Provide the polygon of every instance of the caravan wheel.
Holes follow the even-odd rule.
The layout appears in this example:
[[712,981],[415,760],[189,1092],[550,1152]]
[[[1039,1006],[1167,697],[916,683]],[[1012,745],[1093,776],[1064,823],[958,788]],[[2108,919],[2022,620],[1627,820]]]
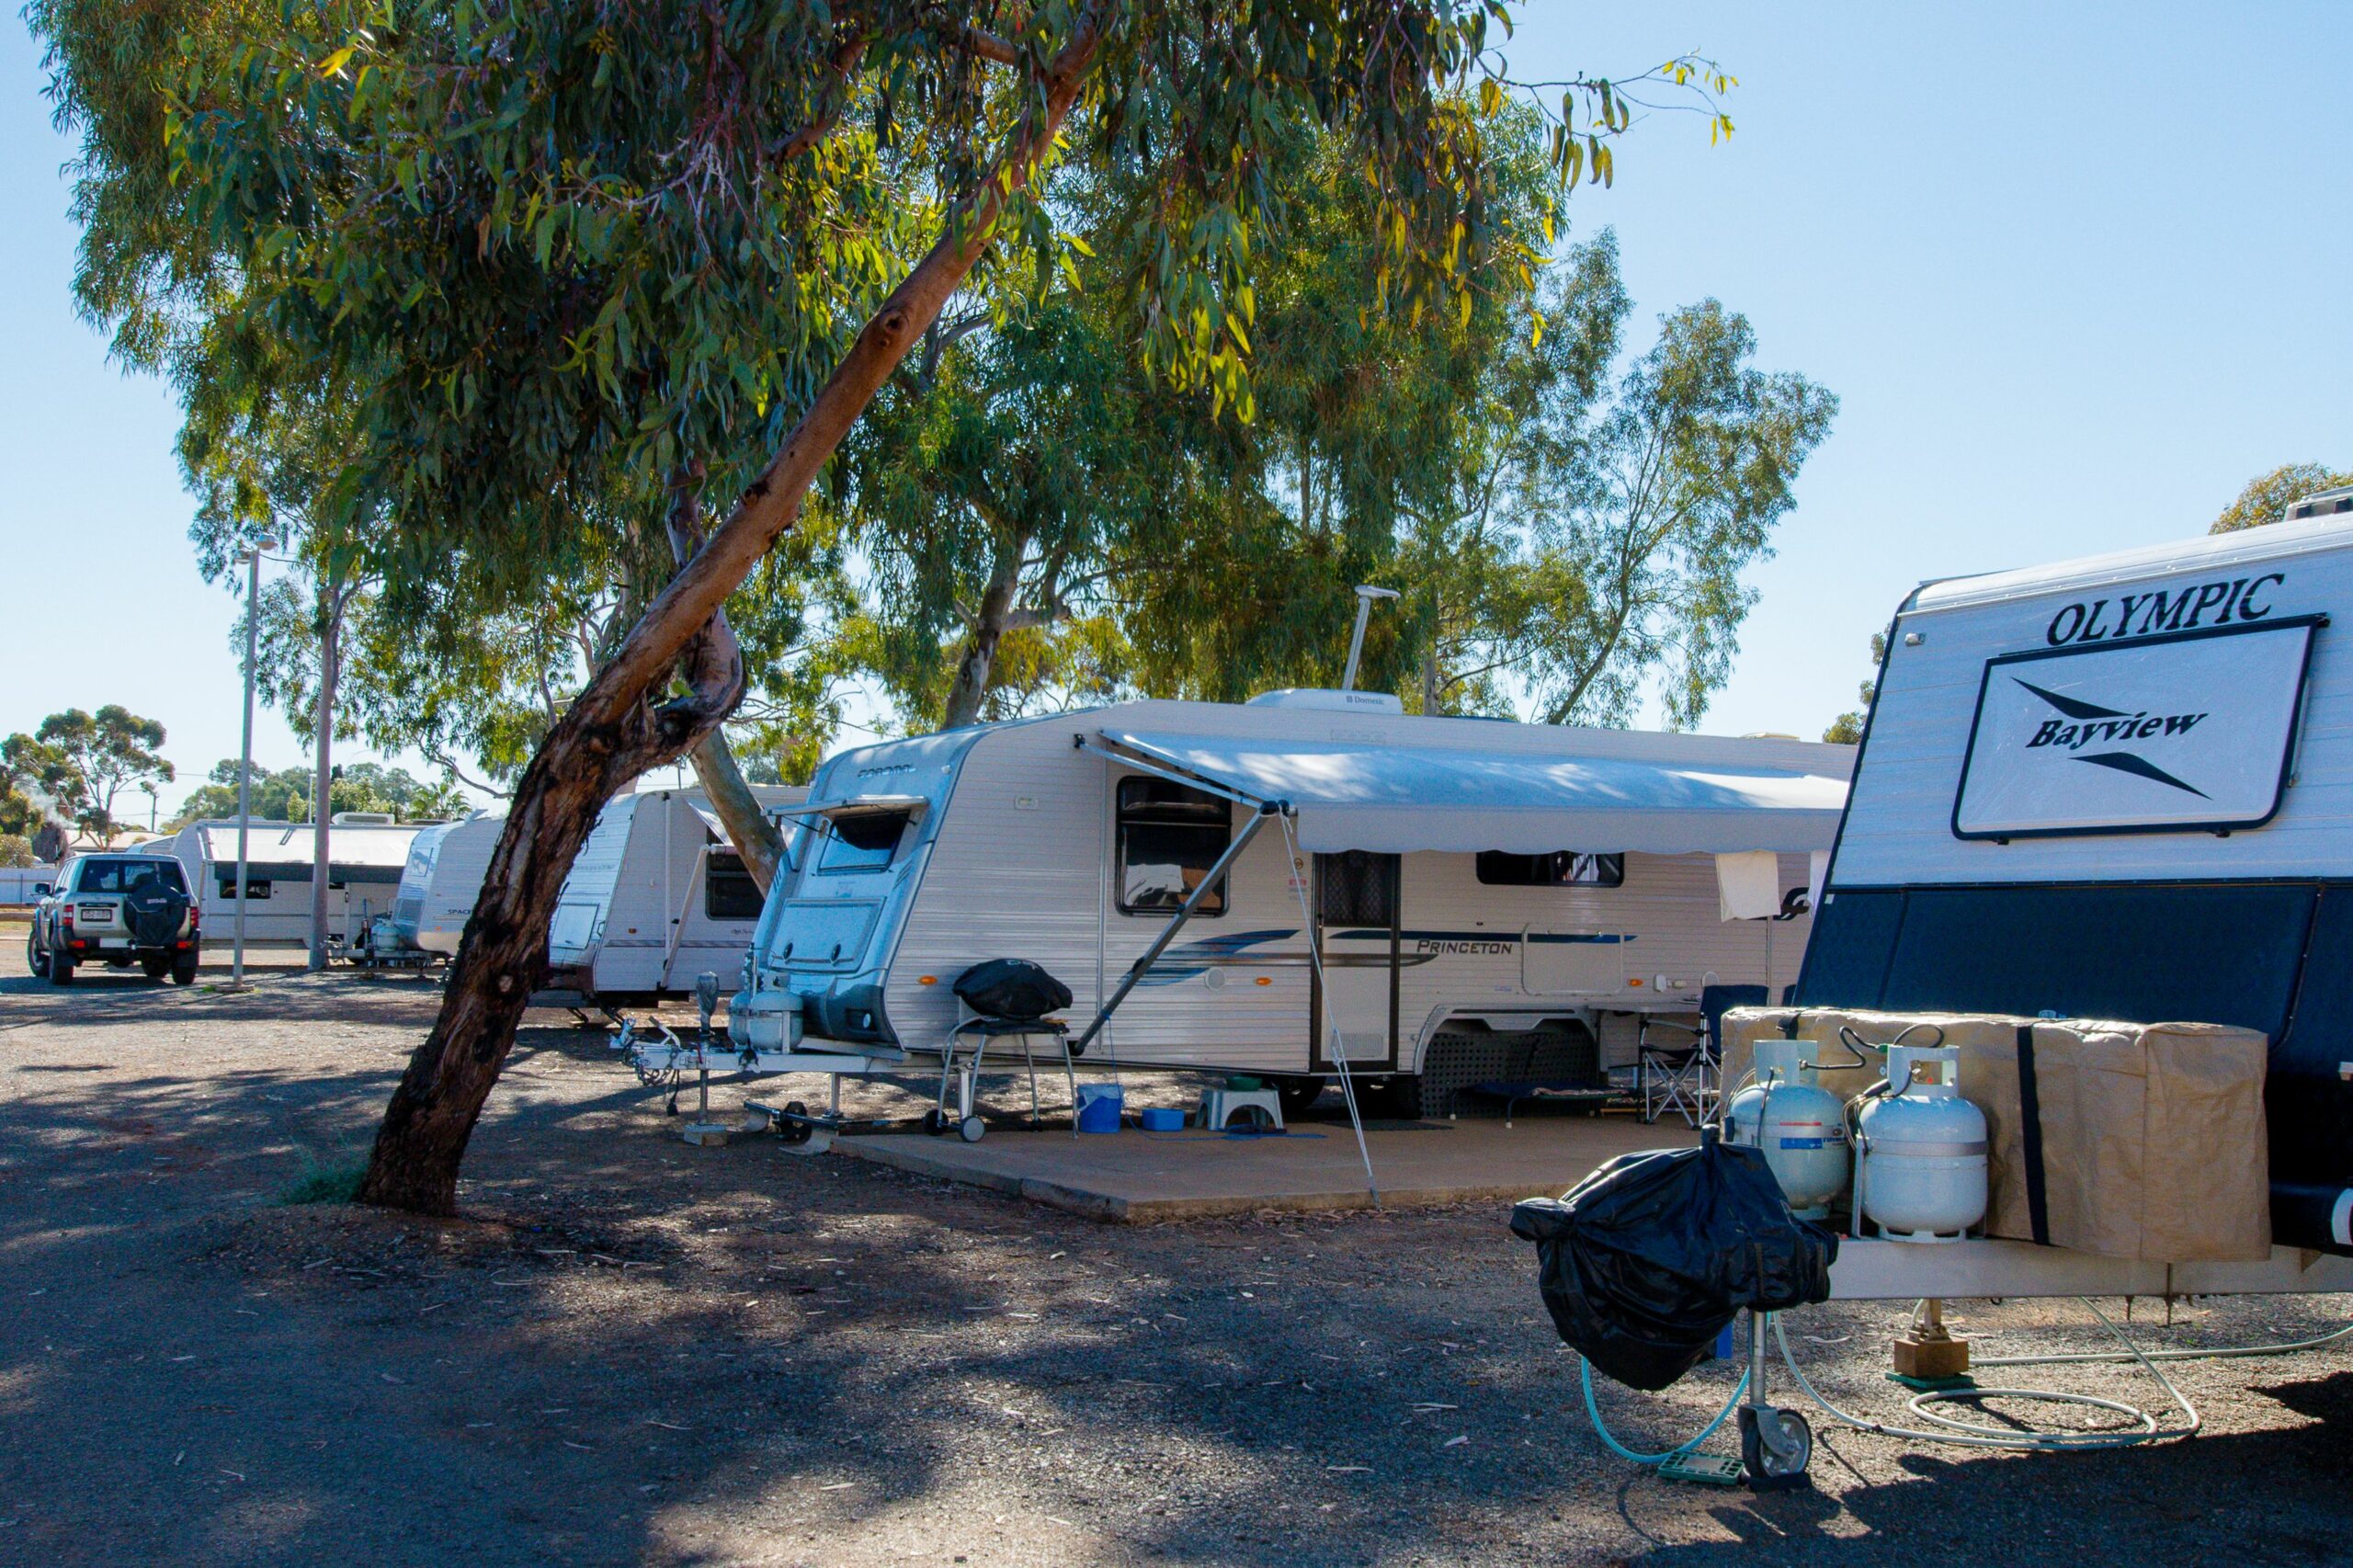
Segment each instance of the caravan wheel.
[[1270,1080],[1277,1093],[1279,1106],[1286,1121],[1302,1117],[1321,1099],[1327,1085],[1325,1080],[1318,1076],[1276,1076]]

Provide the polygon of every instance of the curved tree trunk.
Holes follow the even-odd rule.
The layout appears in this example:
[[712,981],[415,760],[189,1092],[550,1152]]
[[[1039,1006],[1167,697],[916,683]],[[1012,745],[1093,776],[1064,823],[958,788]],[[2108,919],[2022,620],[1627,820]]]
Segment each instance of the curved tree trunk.
[[947,731],[977,722],[989,686],[995,655],[1006,629],[1018,583],[1020,560],[1027,544],[1027,535],[1017,532],[996,556],[947,698],[940,728]]
[[[722,728],[716,726],[688,754],[693,768],[724,829],[763,897],[769,892],[783,853],[783,835],[773,820],[767,816],[745,777]],[[675,562],[683,568],[704,542],[698,506],[703,472],[699,463],[674,483],[666,533]]]
[[[742,658],[722,613],[725,600],[795,519],[807,490],[907,351],[917,343],[992,241],[1006,199],[1028,179],[1066,118],[1099,48],[1100,11],[1091,6],[1040,84],[1044,110],[949,215],[942,237],[883,302],[727,520],[665,587],[568,710],[554,723],[518,784],[480,897],[452,964],[440,1013],[389,1102],[358,1195],[360,1202],[438,1215],[455,1212],[458,1172],[468,1140],[506,1058],[529,996],[545,972],[549,926],[562,883],[610,791],[650,767],[671,762],[713,731],[742,695]],[[656,707],[653,703],[683,657],[692,692]]]

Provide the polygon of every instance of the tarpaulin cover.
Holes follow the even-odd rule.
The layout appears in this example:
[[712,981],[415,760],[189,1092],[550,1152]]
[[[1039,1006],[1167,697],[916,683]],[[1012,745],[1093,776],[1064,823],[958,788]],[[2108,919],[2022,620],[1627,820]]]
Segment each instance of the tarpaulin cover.
[[1515,1205],[1511,1229],[1539,1245],[1540,1291],[1562,1337],[1597,1369],[1629,1387],[1653,1391],[1667,1388],[1697,1363],[1740,1309],[1779,1311],[1827,1300],[1838,1241],[1830,1229],[1792,1216],[1761,1150],[1726,1145],[1709,1133],[1699,1148],[1623,1155],[1603,1165],[1561,1199],[1530,1199]]
[[1847,791],[1845,778],[1790,767],[1726,759],[1670,762],[1620,756],[1570,756],[1461,744],[1439,745],[1140,732],[1112,728],[1101,733],[1118,745],[1256,800],[1288,801],[1297,812],[1300,846],[1313,852],[1495,851],[1540,854],[1564,849],[1676,853],[1753,850],[1803,852],[1829,847]]
[[1989,1198],[1984,1233],[2125,1258],[2170,1263],[2259,1260],[2271,1255],[2270,1187],[2265,1089],[2268,1041],[2258,1031],[2220,1025],[2035,1018],[1995,1014],[1899,1013],[1837,1009],[1738,1008],[1724,1015],[1722,1081],[1735,1085],[1752,1068],[1756,1040],[1791,1038],[1814,1042],[1820,1086],[1845,1099],[1865,1091],[1885,1067],[1879,1052],[1855,1053],[1838,1041],[1845,1028],[1872,1045],[1940,1043],[1959,1049],[1959,1092],[1984,1114],[1988,1124]]
[[1037,963],[1017,958],[985,960],[965,971],[953,984],[954,993],[976,1013],[985,1017],[1007,1019],[1037,1019],[1072,1005],[1073,994],[1069,988]]

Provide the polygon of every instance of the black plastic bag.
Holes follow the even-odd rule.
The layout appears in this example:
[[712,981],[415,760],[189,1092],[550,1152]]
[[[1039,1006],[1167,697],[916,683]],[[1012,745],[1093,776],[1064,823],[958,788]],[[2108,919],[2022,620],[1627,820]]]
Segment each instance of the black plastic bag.
[[1510,1227],[1540,1248],[1540,1289],[1562,1338],[1608,1376],[1633,1388],[1654,1391],[1669,1387],[1707,1354],[1712,1343],[1742,1308],[1779,1311],[1827,1300],[1838,1238],[1828,1227],[1793,1217],[1761,1150],[1722,1144],[1710,1130],[1699,1148],[1624,1155],[1603,1165],[1561,1199],[1529,1199],[1516,1205]]
[[986,1017],[1020,1020],[1040,1018],[1073,1004],[1073,994],[1069,988],[1037,963],[1017,958],[986,960],[965,971],[953,984],[954,993],[976,1013]]

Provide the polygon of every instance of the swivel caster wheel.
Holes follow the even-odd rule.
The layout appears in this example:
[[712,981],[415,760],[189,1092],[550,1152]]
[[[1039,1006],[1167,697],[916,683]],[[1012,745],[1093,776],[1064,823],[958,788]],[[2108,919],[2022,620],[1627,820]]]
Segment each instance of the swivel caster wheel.
[[1740,1445],[1745,1479],[1751,1491],[1777,1491],[1810,1487],[1808,1472],[1813,1445],[1811,1427],[1800,1413],[1777,1407],[1744,1405],[1739,1412]]
[[958,1125],[957,1130],[961,1140],[968,1143],[978,1143],[985,1134],[985,1125],[978,1114],[965,1116]]

